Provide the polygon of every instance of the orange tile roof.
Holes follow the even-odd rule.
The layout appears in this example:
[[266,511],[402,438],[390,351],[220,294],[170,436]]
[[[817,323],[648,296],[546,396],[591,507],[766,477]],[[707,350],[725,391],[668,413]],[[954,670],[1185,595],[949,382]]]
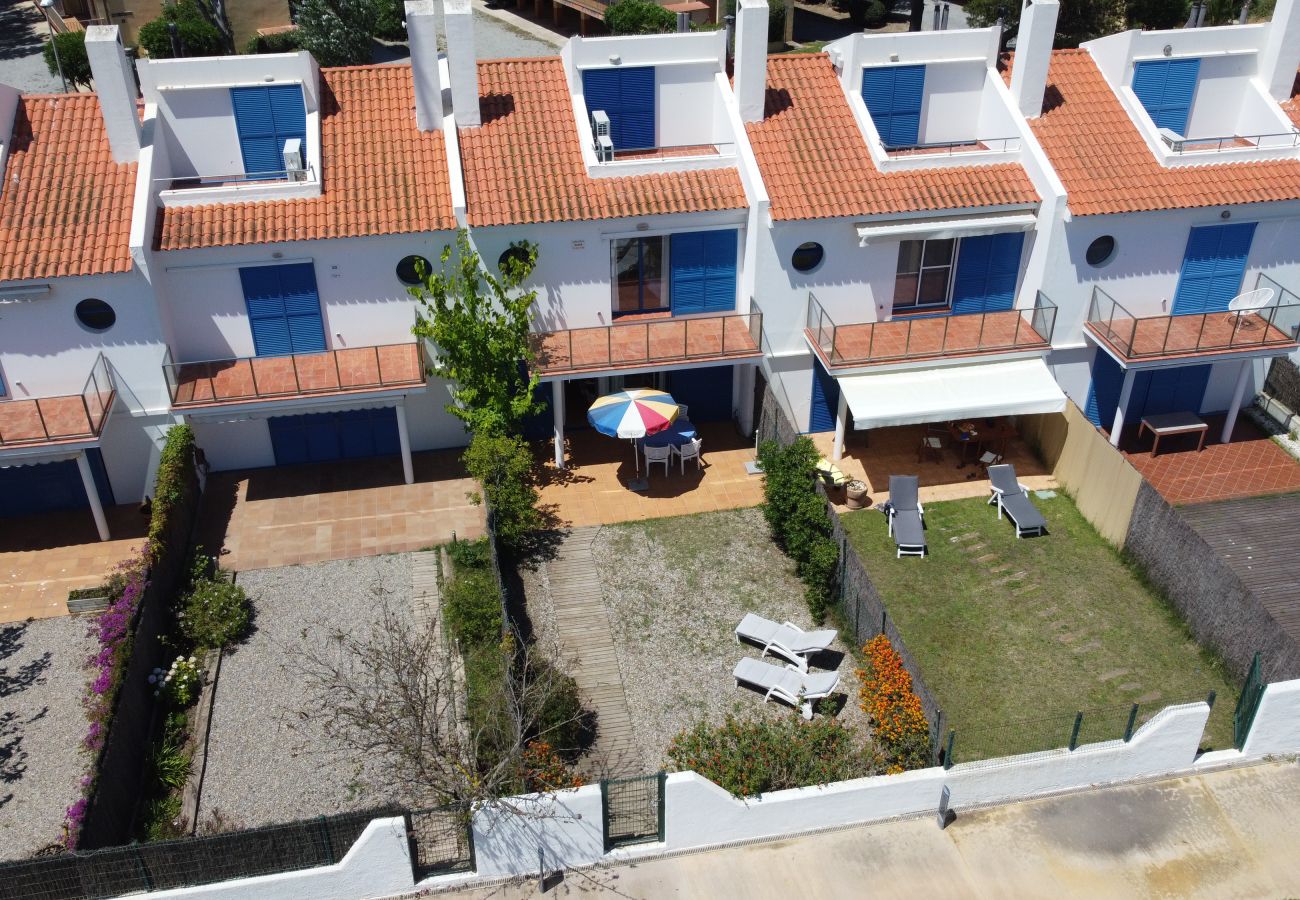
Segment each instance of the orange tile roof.
[[1284,111],[1297,126],[1300,126],[1300,72],[1298,72],[1293,84],[1291,97],[1287,100],[1283,101],[1281,105]]
[[1086,50],[1054,50],[1049,70],[1044,113],[1029,122],[1067,190],[1068,207],[1076,215],[1118,213],[1300,199],[1300,160],[1277,160],[1166,167],[1160,164]]
[[9,153],[0,187],[0,281],[124,272],[130,270],[129,234],[137,164],[114,164],[97,97],[93,94],[23,95],[17,106]]
[[317,198],[223,203],[161,209],[156,241],[159,250],[443,230],[455,228],[444,137],[441,131],[420,132],[415,123],[413,82],[409,64],[322,69],[320,132],[323,192]]
[[605,178],[589,177],[584,166],[563,64],[557,56],[544,58],[480,61],[478,67],[482,126],[459,129],[470,225],[476,226],[586,220],[746,208],[748,204],[737,170],[730,168]]
[[963,209],[988,206],[1036,203],[1039,198],[1024,169],[1018,163],[882,172],[876,166],[827,55],[772,56],[768,58],[765,120],[746,126],[771,202],[771,214],[775,220],[785,220]]

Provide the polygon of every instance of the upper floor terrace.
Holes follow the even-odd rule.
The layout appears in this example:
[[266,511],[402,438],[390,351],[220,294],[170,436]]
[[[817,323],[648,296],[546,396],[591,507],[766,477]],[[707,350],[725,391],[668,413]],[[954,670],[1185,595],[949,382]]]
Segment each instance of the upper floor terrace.
[[12,390],[19,385],[8,385],[0,380],[0,449],[39,447],[43,445],[70,444],[96,440],[102,432],[114,404],[116,388],[111,369],[105,357],[100,353],[92,365],[82,389],[75,394],[43,397],[13,397]]

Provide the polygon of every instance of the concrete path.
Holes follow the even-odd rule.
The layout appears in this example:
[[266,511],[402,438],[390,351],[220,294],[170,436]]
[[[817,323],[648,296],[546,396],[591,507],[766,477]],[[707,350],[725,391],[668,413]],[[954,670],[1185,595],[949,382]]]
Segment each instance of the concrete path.
[[62,83],[57,75],[51,75],[43,57],[43,48],[49,33],[48,23],[41,11],[29,0],[0,0],[0,82],[17,88],[26,93],[57,93],[62,91]]
[[[944,832],[928,817],[653,861],[585,873],[570,873],[552,895],[592,894],[630,898],[745,898],[751,900],[866,898],[968,898],[1049,897],[1054,899],[1113,897],[1283,897],[1300,895],[1300,863],[1294,812],[1300,805],[1300,767],[1289,761],[1149,784],[1116,788],[962,814]],[[536,882],[465,892],[477,897],[518,898],[537,896]]]
[[[601,596],[601,584],[591,550],[599,525],[571,529],[566,533],[555,557],[547,563],[548,575],[561,651],[580,690],[597,715],[598,734],[595,748],[583,762],[584,775],[604,775],[641,774],[643,764],[632,740],[632,729],[607,612]],[[584,771],[592,765],[595,771]]]

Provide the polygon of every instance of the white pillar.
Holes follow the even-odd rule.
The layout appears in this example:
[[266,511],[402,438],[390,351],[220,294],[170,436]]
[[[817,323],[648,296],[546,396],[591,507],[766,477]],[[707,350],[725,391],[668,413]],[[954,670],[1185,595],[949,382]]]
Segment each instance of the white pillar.
[[1229,443],[1243,401],[1251,370],[1251,361],[1247,359],[1242,359],[1239,365],[1239,370],[1230,406],[1224,424],[1220,439],[1220,443]]
[[420,131],[434,131],[441,129],[443,117],[443,103],[437,43],[437,9],[433,0],[406,0],[404,9],[411,59],[417,127]]
[[754,429],[754,402],[756,365],[736,365],[733,370],[733,401],[737,414],[737,423],[742,434],[748,436],[752,434]]
[[398,403],[395,408],[398,428],[399,446],[402,459],[404,482],[411,485],[414,481],[413,466],[408,429],[404,403]]
[[562,379],[558,379],[552,383],[552,404],[554,435],[554,457],[557,468],[562,469],[566,468],[564,449],[564,433],[565,403],[564,394],[566,382]]
[[84,488],[86,492],[98,532],[101,541],[108,541],[111,536],[101,501],[87,455],[84,451],[77,453],[76,460]]
[[453,114],[458,127],[478,127],[481,120],[473,23],[473,12],[470,0],[445,0],[443,5],[446,48]]
[[832,462],[838,461],[842,458],[847,427],[848,406],[845,394],[841,391],[839,397],[836,419],[836,423],[832,453]]
[[738,0],[736,5],[734,75],[734,88],[741,120],[745,122],[762,122],[765,110],[767,51],[769,12],[766,0]]
[[1029,5],[1023,7],[1018,31],[1015,59],[1010,86],[1011,93],[1023,115],[1029,118],[1041,116],[1045,90],[1059,12],[1059,0],[1035,0]]
[[1110,435],[1110,443],[1117,448],[1120,443],[1120,437],[1124,423],[1125,411],[1131,396],[1135,375],[1135,370],[1129,369],[1125,371],[1124,379]]
[[85,49],[113,158],[116,163],[130,163],[138,160],[141,146],[141,127],[137,105],[137,89],[133,68],[124,50],[118,25],[97,25],[86,28]]

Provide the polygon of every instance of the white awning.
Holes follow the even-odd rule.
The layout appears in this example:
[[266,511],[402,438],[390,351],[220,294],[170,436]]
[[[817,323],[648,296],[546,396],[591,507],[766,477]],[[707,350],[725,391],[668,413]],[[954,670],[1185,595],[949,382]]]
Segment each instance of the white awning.
[[882,240],[894,242],[906,239],[940,239],[984,235],[997,233],[1026,231],[1033,227],[1036,217],[1034,212],[1004,213],[976,216],[915,219],[877,224],[859,223],[855,225],[861,247]]
[[1066,408],[1066,398],[1041,358],[1006,362],[964,365],[842,377],[836,379],[847,401],[855,429],[863,429],[942,421],[1012,415],[1060,412]]

